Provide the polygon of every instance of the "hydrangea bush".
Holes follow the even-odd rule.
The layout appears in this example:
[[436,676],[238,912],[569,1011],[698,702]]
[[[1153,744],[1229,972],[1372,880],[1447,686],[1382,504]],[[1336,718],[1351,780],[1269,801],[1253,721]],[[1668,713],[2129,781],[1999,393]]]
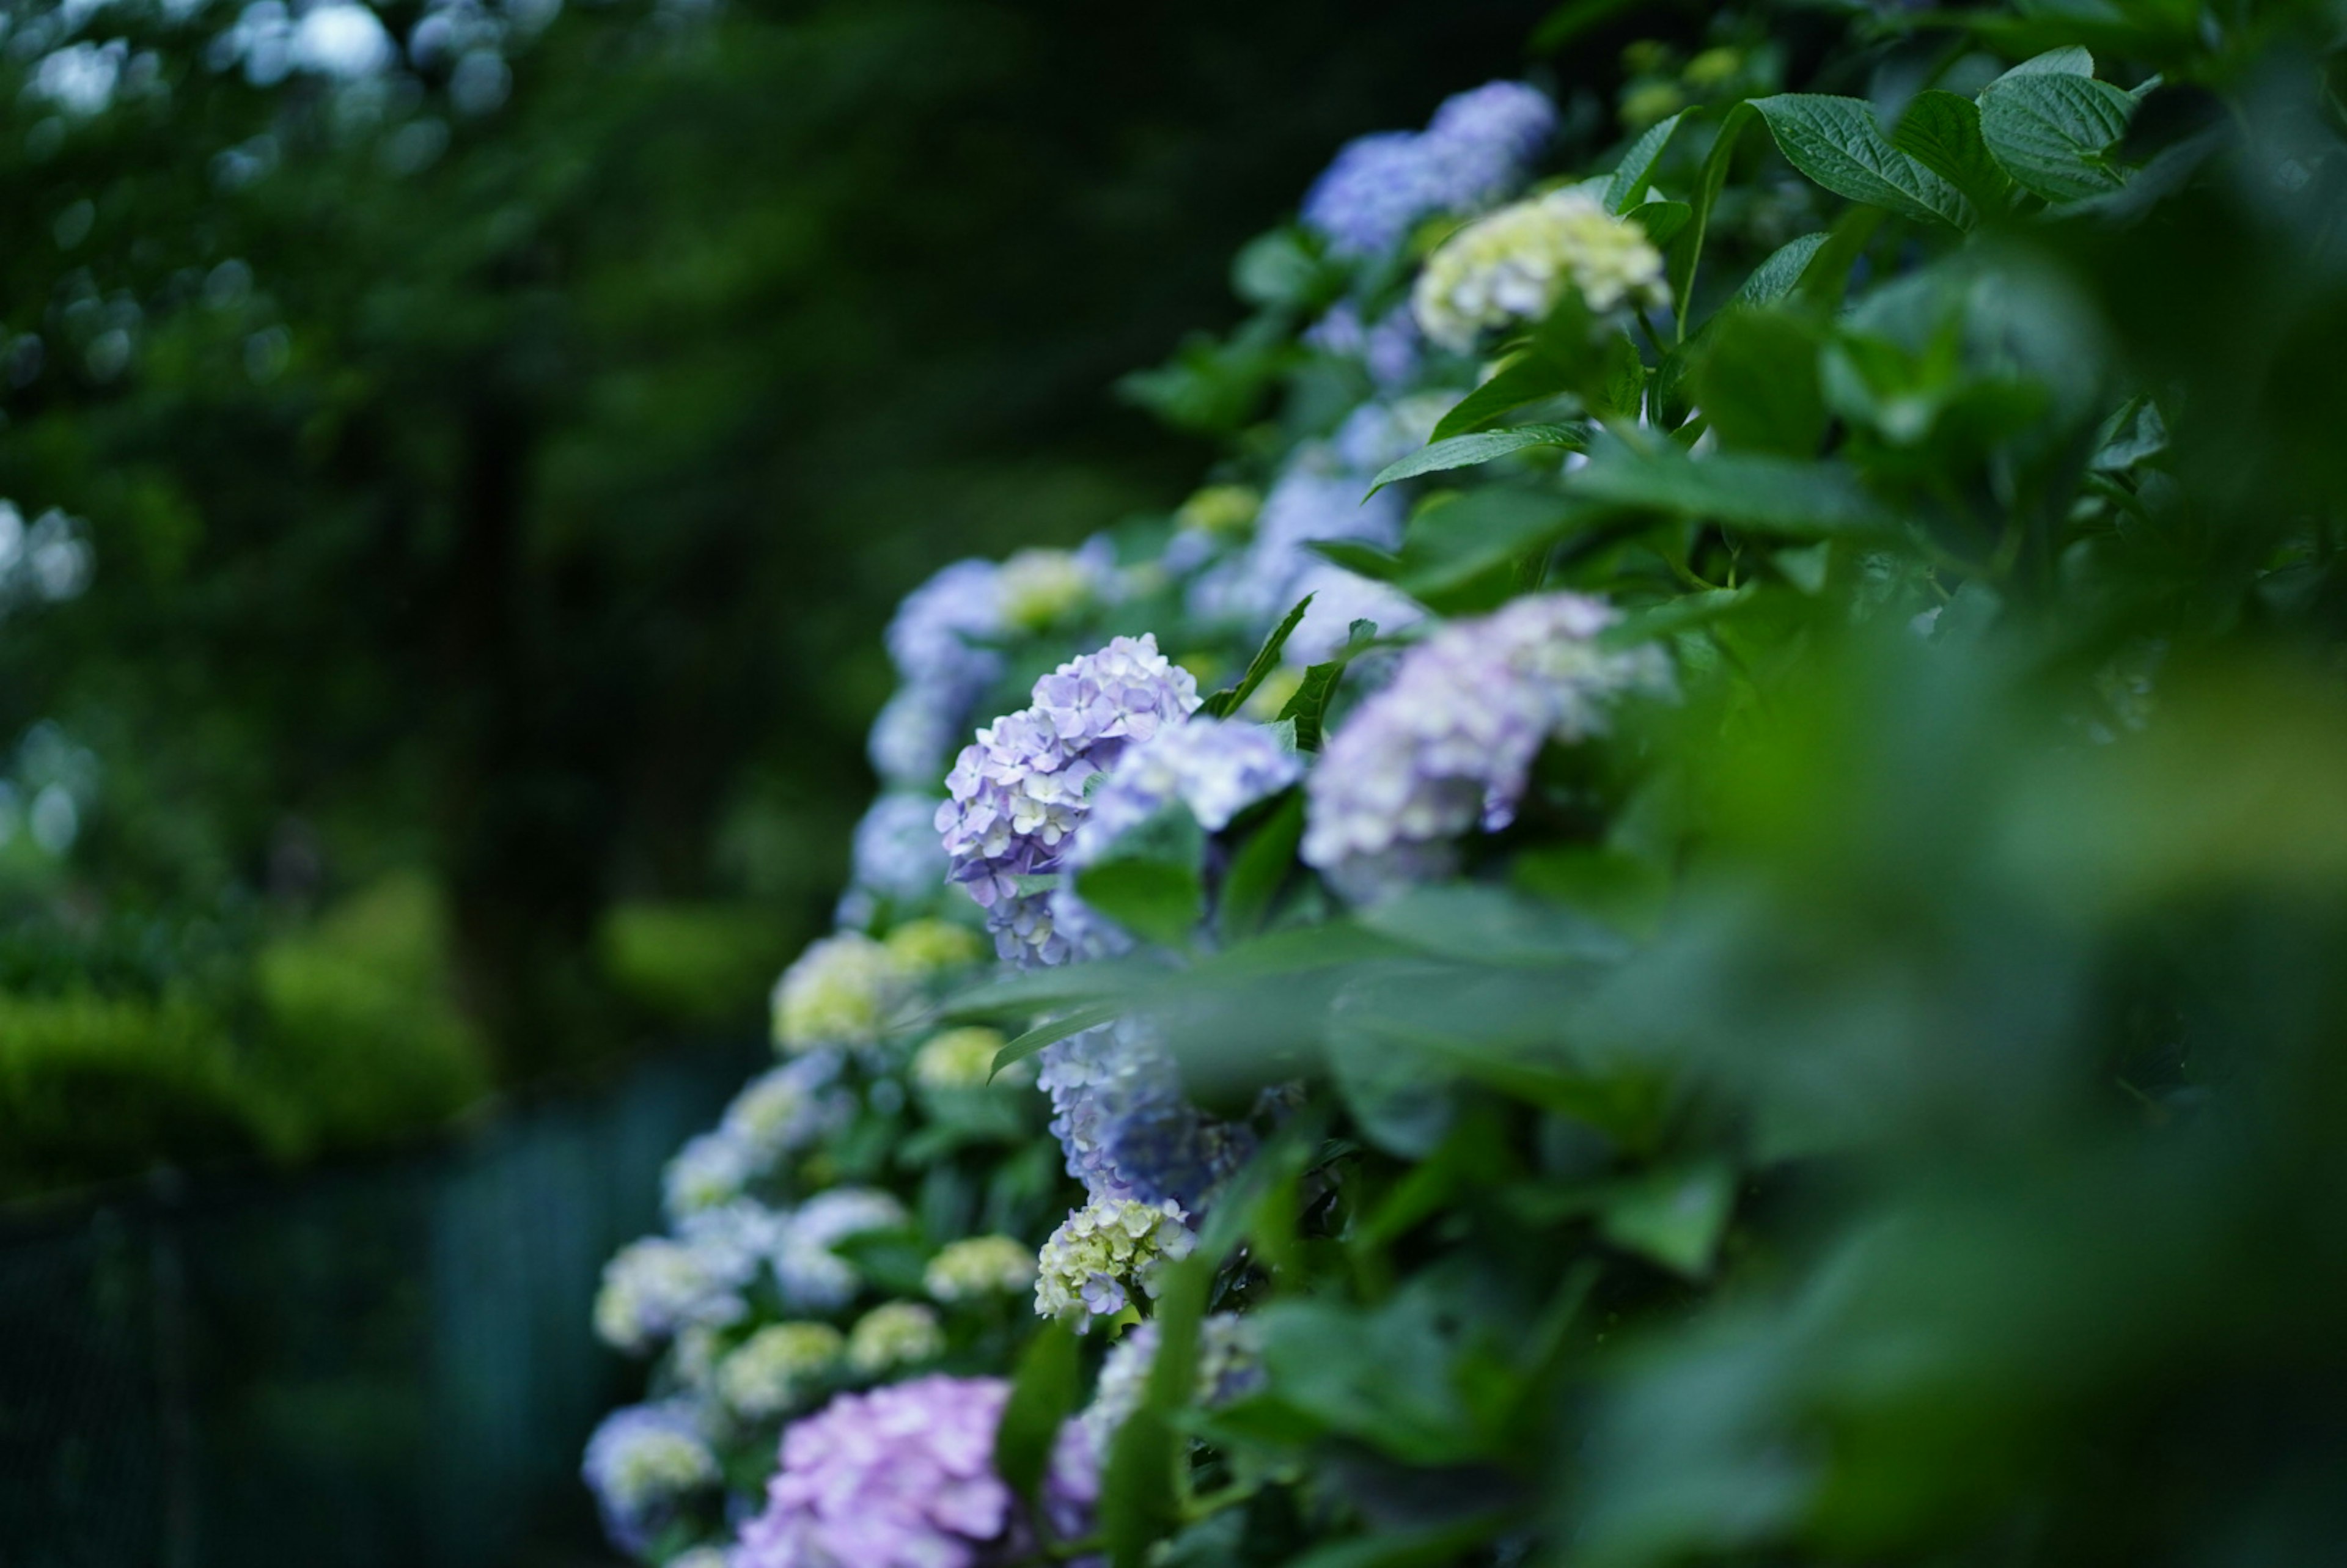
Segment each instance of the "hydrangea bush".
[[[1186,501],[1067,549],[951,564],[909,595],[885,635],[901,682],[871,733],[883,792],[858,831],[839,920],[778,982],[774,1068],[671,1164],[665,1230],[611,1261],[595,1322],[647,1368],[648,1401],[610,1418],[585,1466],[618,1547],[661,1564],[1401,1563],[2214,1561],[2237,1548],[2314,1563],[2336,1538],[2315,1486],[2234,1482],[2195,1466],[2206,1430],[2272,1432],[2242,1474],[2325,1474],[2338,1289],[2299,1260],[2333,1243],[2341,1090],[2327,1061],[2347,750],[2334,547],[2342,532],[2335,248],[2347,164],[2319,28],[2118,6],[2099,13],[1870,12],[1829,47],[1815,11],[1781,49],[1768,12],[1717,17],[1702,49],[1637,44],[1611,126],[1511,81],[1446,98],[1425,128],[1354,140],[1234,274],[1256,317],[1126,390],[1229,448]],[[2273,330],[2220,343],[2195,288],[2259,283]],[[1567,9],[1541,39],[1583,76]]]

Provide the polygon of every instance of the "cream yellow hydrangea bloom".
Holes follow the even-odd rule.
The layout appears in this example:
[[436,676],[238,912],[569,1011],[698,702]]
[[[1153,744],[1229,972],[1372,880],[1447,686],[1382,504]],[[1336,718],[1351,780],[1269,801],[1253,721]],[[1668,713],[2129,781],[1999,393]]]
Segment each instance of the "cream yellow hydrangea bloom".
[[1434,252],[1414,285],[1413,308],[1422,330],[1435,342],[1464,353],[1487,330],[1542,319],[1556,306],[1568,287],[1579,292],[1592,313],[1601,316],[1628,307],[1660,306],[1670,301],[1662,256],[1636,223],[1609,212],[1596,195],[1569,187],[1501,210],[1460,230]]

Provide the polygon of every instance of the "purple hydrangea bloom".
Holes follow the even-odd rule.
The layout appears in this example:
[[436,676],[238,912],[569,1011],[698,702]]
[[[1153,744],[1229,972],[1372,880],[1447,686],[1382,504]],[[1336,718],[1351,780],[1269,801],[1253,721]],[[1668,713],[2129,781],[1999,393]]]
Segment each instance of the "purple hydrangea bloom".
[[1076,826],[1087,814],[1086,786],[1133,743],[1149,740],[1162,726],[1185,719],[1199,703],[1194,679],[1160,655],[1153,635],[1137,639],[1120,637],[1092,654],[1080,656],[1036,682],[1030,707],[998,720],[964,748],[947,781],[950,799],[939,806],[934,821],[952,866],[948,875],[985,909],[1001,957],[1031,963],[1065,962],[1071,950],[1053,931],[1048,899],[1022,891],[1018,878],[1058,871]]
[[1174,1062],[1137,1021],[1120,1020],[1055,1042],[1038,1054],[1038,1081],[1052,1105],[1051,1131],[1061,1143],[1068,1171],[1094,1199],[1130,1199],[1153,1204],[1171,1199],[1194,1214],[1251,1153],[1255,1140],[1246,1128],[1216,1121],[1187,1101]]
[[[1259,1390],[1266,1381],[1263,1362],[1264,1335],[1261,1318],[1222,1312],[1206,1317],[1199,1325],[1194,1401],[1210,1409],[1245,1398]],[[1101,1368],[1092,1399],[1080,1416],[1097,1451],[1106,1452],[1118,1429],[1142,1405],[1160,1337],[1155,1322],[1135,1324],[1111,1348]]]
[[1070,1541],[1089,1532],[1099,1493],[1098,1458],[1078,1422],[1063,1426],[1048,1471],[1036,1520],[992,1469],[992,1448],[1010,1389],[999,1378],[959,1378],[938,1375],[836,1398],[822,1410],[790,1426],[783,1438],[780,1471],[769,1483],[764,1511],[743,1524],[734,1568],[990,1568],[1023,1560],[1036,1551],[1040,1535]]
[[1519,599],[1489,617],[1448,625],[1402,657],[1391,683],[1368,698],[1331,739],[1307,782],[1307,816],[1301,856],[1357,901],[1376,897],[1399,883],[1442,876],[1452,865],[1454,839],[1475,828],[1496,829],[1512,820],[1540,746],[1552,738],[1573,742],[1604,729],[1609,699],[1632,689],[1667,690],[1669,669],[1658,649],[1606,651],[1594,640],[1617,616],[1604,602],[1568,592]]
[[958,735],[964,733],[969,712],[981,688],[915,683],[901,687],[883,706],[874,721],[866,743],[867,756],[876,774],[890,787],[905,789],[934,789]]
[[1432,214],[1475,211],[1511,193],[1555,130],[1555,111],[1543,96],[1521,83],[1495,82],[1446,100],[1424,133],[1389,132],[1365,136],[1348,144],[1306,195],[1301,213],[1304,223],[1325,237],[1333,253],[1365,258],[1388,253],[1399,244],[1418,222]]
[[1457,399],[1444,394],[1427,394],[1365,403],[1351,413],[1330,441],[1338,462],[1352,472],[1372,477],[1391,464],[1421,449],[1428,442],[1440,421]]
[[607,1533],[617,1547],[632,1554],[646,1549],[660,1528],[695,1495],[714,1491],[722,1482],[721,1466],[690,1408],[675,1403],[625,1407],[610,1414],[596,1430],[585,1452],[581,1475],[596,1500]]

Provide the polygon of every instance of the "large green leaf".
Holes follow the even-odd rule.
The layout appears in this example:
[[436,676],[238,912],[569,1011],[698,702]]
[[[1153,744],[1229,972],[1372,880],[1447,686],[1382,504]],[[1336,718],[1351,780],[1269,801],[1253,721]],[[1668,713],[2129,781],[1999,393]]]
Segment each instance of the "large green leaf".
[[1805,235],[1787,243],[1763,261],[1739,288],[1730,303],[1748,305],[1763,305],[1776,302],[1790,293],[1812,259],[1828,241],[1829,235],[1824,231]]
[[1075,891],[1083,901],[1142,938],[1170,948],[1184,946],[1204,917],[1204,834],[1188,807],[1176,803],[1125,830],[1110,842],[1102,856],[1074,873]]
[[1991,154],[1982,134],[1980,108],[1971,99],[1945,90],[1932,89],[1919,93],[1903,114],[1893,135],[1893,145],[1954,185],[1983,215],[2001,213],[2010,207],[2013,179]]
[[1725,448],[1809,458],[1818,453],[1828,425],[1828,413],[1819,386],[1819,358],[1822,329],[1808,316],[1780,310],[1733,308],[1708,323],[1688,374],[1693,395]]
[[1480,430],[1523,405],[1562,395],[1571,389],[1574,379],[1570,368],[1542,353],[1527,351],[1508,361],[1491,376],[1446,413],[1431,433],[1436,442]]
[[1153,1314],[1159,1338],[1141,1404],[1118,1430],[1112,1441],[1102,1485],[1099,1520],[1112,1568],[1145,1568],[1152,1545],[1177,1529],[1181,1522],[1177,1468],[1184,1463],[1186,1443],[1174,1426],[1174,1415],[1192,1402],[1196,1373],[1196,1338],[1214,1260],[1194,1255],[1165,1269],[1160,1279]]
[[1575,509],[1570,501],[1549,491],[1492,487],[1434,499],[1413,517],[1401,551],[1407,570],[1399,580],[1404,590],[1421,598],[1459,587],[1492,568],[1519,558],[1553,541],[1570,528]]
[[1377,625],[1365,620],[1350,622],[1347,644],[1333,660],[1308,666],[1298,687],[1276,717],[1294,723],[1296,748],[1301,751],[1317,752],[1321,746],[1327,711],[1348,664],[1375,640]]
[[1712,210],[1724,185],[1732,158],[1744,129],[1756,118],[1754,108],[1747,102],[1737,104],[1727,111],[1703,166],[1692,205],[1693,217],[1671,251],[1668,261],[1668,279],[1675,309],[1676,338],[1686,340],[1688,313],[1693,303],[1694,285]]
[[1618,445],[1596,455],[1588,465],[1567,477],[1567,488],[1578,498],[1614,506],[1660,511],[1790,538],[1891,536],[1897,523],[1869,497],[1847,469],[1830,463],[1800,461],[1755,454],[1721,453],[1698,460],[1665,443],[1643,453]]
[[1895,145],[1883,133],[1870,105],[1860,99],[1826,95],[1787,94],[1752,101],[1751,108],[1764,118],[1786,159],[1806,176],[1836,194],[1922,221],[1968,227],[1976,220],[1973,208],[1957,188]]
[[2093,78],[2061,71],[2037,71],[2002,78],[1983,90],[1979,105],[1982,133],[1987,147],[2018,183],[2051,201],[2065,201],[2101,195],[2118,189],[2125,179],[2109,154],[2125,133],[2135,103],[2121,89]]
[[1074,1410],[1081,1390],[1077,1340],[1072,1329],[1062,1322],[1048,1321],[1040,1328],[1021,1355],[994,1444],[994,1460],[997,1472],[1020,1498],[1034,1498],[1046,1471],[1062,1423]]
[[1635,223],[1657,248],[1665,248],[1691,220],[1693,208],[1687,203],[1672,200],[1659,200],[1644,203],[1625,215],[1628,220]]
[[1618,215],[1627,213],[1643,200],[1654,169],[1688,111],[1678,112],[1647,128],[1627,149],[1609,179],[1604,198],[1606,208]]
[[1707,1275],[1734,1204],[1734,1174],[1724,1163],[1706,1163],[1690,1168],[1663,1170],[1624,1185],[1608,1195],[1600,1209],[1599,1228],[1608,1239],[1691,1278]]
[[1374,477],[1369,495],[1389,485],[1427,474],[1475,466],[1526,449],[1546,446],[1577,450],[1584,445],[1583,431],[1577,425],[1563,424],[1537,424],[1440,439],[1389,465]]

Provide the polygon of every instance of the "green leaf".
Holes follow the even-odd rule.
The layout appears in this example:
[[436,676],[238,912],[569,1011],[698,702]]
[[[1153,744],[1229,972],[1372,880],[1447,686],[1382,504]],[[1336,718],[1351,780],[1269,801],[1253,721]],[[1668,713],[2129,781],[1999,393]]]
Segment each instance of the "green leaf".
[[2125,133],[2135,103],[2123,91],[2106,83],[2066,72],[2041,71],[2002,78],[1983,90],[1979,105],[1982,132],[1987,147],[2018,183],[2050,201],[2074,200],[2118,190],[2124,179],[2108,154]]
[[1480,430],[1522,405],[1563,394],[1571,389],[1573,378],[1569,369],[1542,353],[1526,352],[1505,363],[1500,370],[1444,415],[1431,434],[1435,442]]
[[1748,582],[1737,588],[1704,590],[1687,594],[1629,614],[1601,635],[1601,643],[1609,648],[1626,648],[1689,630],[1731,614],[1749,602],[1758,591],[1758,584]]
[[1177,1467],[1184,1461],[1186,1446],[1171,1418],[1193,1400],[1196,1373],[1196,1337],[1214,1262],[1195,1254],[1162,1274],[1153,1317],[1157,1327],[1158,1343],[1141,1405],[1116,1430],[1102,1479],[1099,1517],[1112,1568],[1145,1568],[1151,1547],[1181,1525]]
[[1919,92],[1903,114],[1893,134],[1893,144],[1953,185],[1984,215],[2006,211],[2012,200],[2012,179],[1991,154],[1982,134],[1980,108],[1971,99],[1939,88]]
[[1284,1568],[1443,1568],[1499,1532],[1506,1521],[1504,1514],[1486,1513],[1458,1521],[1399,1530],[1386,1530],[1373,1535],[1325,1544],[1290,1561]]
[[1129,1009],[1124,1001],[1108,1001],[1081,1007],[1030,1030],[1009,1041],[996,1052],[989,1072],[989,1081],[1007,1068],[1031,1056],[1048,1045],[1122,1016]]
[[1755,269],[1730,302],[1732,305],[1764,305],[1773,303],[1789,294],[1811,260],[1827,242],[1829,235],[1822,231],[1799,237],[1776,251]]
[[1687,315],[1693,304],[1695,282],[1711,213],[1724,184],[1733,154],[1744,130],[1755,119],[1755,110],[1749,102],[1736,104],[1726,115],[1701,171],[1693,206],[1693,219],[1671,253],[1668,262],[1671,296],[1675,305],[1677,337],[1683,342],[1686,334]]
[[1786,159],[1814,182],[1850,200],[1924,221],[1967,228],[1974,221],[1973,209],[1955,187],[1885,138],[1870,104],[1861,99],[1827,95],[1787,94],[1752,101],[1751,107],[1764,118]]
[[1829,418],[1819,385],[1819,352],[1822,340],[1819,327],[1806,316],[1783,311],[1734,307],[1708,322],[1688,374],[1696,403],[1708,418],[1723,448],[1766,452],[1798,457],[1815,456],[1822,443]]
[[2044,52],[2012,67],[1994,80],[2002,81],[2034,74],[2067,74],[2091,77],[2095,71],[2095,62],[2091,52],[2086,46],[2071,45]]
[[1030,1339],[1020,1357],[995,1440],[994,1462],[997,1472],[1020,1499],[1033,1500],[1045,1474],[1062,1423],[1074,1411],[1081,1394],[1077,1337],[1069,1325],[1054,1320],[1046,1322]]
[[1399,576],[1403,569],[1401,559],[1392,552],[1353,540],[1313,540],[1306,542],[1305,548],[1344,569],[1372,580],[1389,581]]
[[1665,445],[1642,454],[1619,446],[1594,456],[1591,463],[1567,477],[1567,487],[1578,497],[1614,506],[1665,512],[1791,538],[1895,535],[1897,523],[1869,497],[1846,468],[1824,462],[1802,462],[1764,455],[1721,453],[1698,460]]
[[1277,716],[1294,723],[1296,746],[1300,751],[1317,752],[1322,743],[1326,712],[1348,663],[1373,641],[1378,629],[1373,622],[1359,619],[1350,623],[1347,643],[1333,660],[1308,667],[1297,689]]
[[1372,495],[1389,484],[1427,474],[1475,466],[1528,448],[1552,446],[1578,450],[1585,444],[1581,428],[1565,424],[1535,424],[1508,429],[1468,435],[1437,441],[1388,466],[1376,476],[1368,493]]
[[1734,1175],[1725,1164],[1706,1163],[1691,1168],[1665,1170],[1621,1187],[1606,1199],[1600,1214],[1599,1228],[1608,1240],[1686,1276],[1699,1278],[1708,1274],[1734,1204]]
[[1654,169],[1688,111],[1678,112],[1647,128],[1626,150],[1609,179],[1604,200],[1608,210],[1617,215],[1628,213],[1645,196]]
[[1165,948],[1185,946],[1204,916],[1202,868],[1205,836],[1189,808],[1175,802],[1115,836],[1101,857],[1075,872],[1075,891],[1083,901],[1143,939]]
[[1399,582],[1403,590],[1420,598],[1460,586],[1490,569],[1547,545],[1570,527],[1575,508],[1562,497],[1544,491],[1491,487],[1460,495],[1437,497],[1421,506],[1410,522],[1401,554],[1408,569]]
[[1793,292],[1809,306],[1829,312],[1838,309],[1847,290],[1851,271],[1860,252],[1884,217],[1882,209],[1858,205],[1842,213],[1828,234],[1825,242],[1803,269]]
[[1659,248],[1666,247],[1692,219],[1692,207],[1687,203],[1672,200],[1658,200],[1643,204],[1625,215],[1628,220],[1636,223],[1653,244]]
[[[1291,874],[1305,820],[1302,793],[1290,789],[1273,811],[1235,850],[1223,881],[1215,916],[1217,931],[1225,942],[1244,939],[1260,929],[1276,897]],[[1300,718],[1293,720],[1300,736],[1303,725]],[[1313,717],[1317,743],[1318,715]]]
[[1286,642],[1304,617],[1313,597],[1308,594],[1291,610],[1261,646],[1236,685],[1214,693],[1200,705],[1199,713],[1208,718],[1222,718],[1237,710],[1277,665]]
[[1357,916],[1363,927],[1427,952],[1472,964],[1540,967],[1609,961],[1624,954],[1619,938],[1563,909],[1499,886],[1459,884],[1419,886],[1378,902]]
[[1283,227],[1259,236],[1239,250],[1232,267],[1232,286],[1240,298],[1258,306],[1305,306],[1314,303],[1328,281],[1327,272],[1294,229]]

